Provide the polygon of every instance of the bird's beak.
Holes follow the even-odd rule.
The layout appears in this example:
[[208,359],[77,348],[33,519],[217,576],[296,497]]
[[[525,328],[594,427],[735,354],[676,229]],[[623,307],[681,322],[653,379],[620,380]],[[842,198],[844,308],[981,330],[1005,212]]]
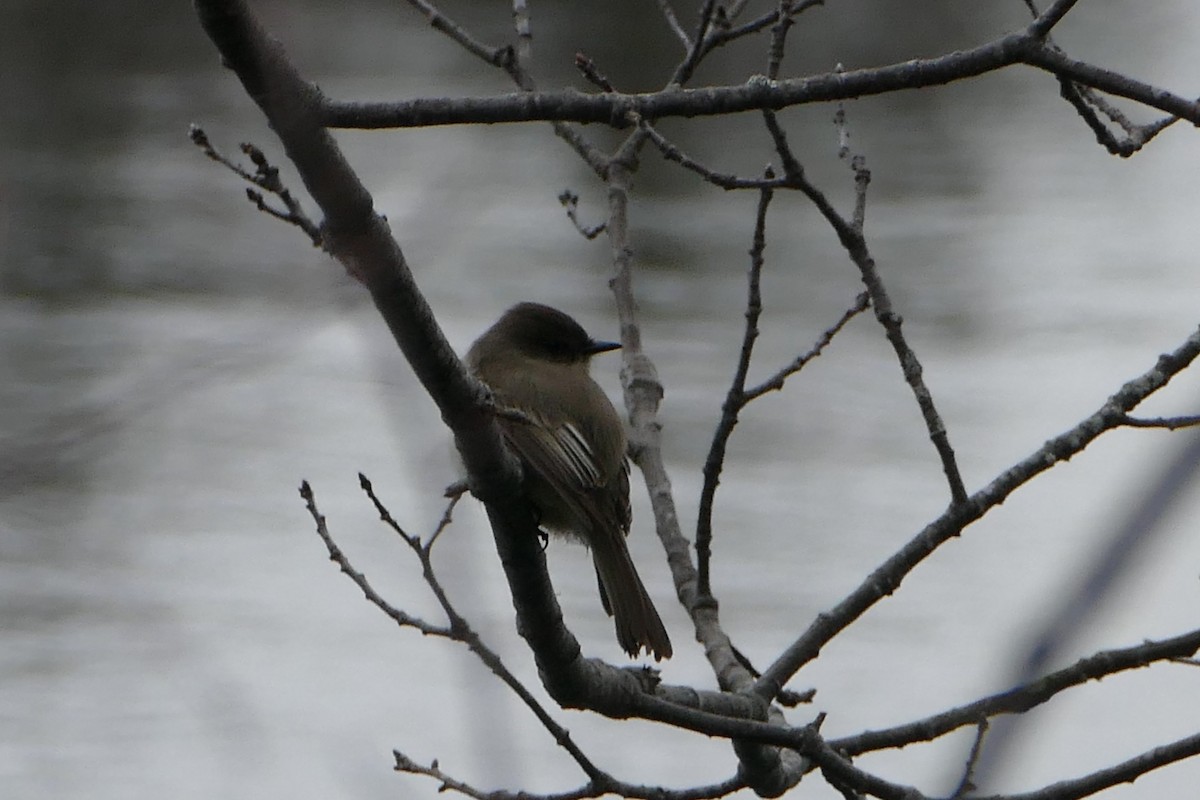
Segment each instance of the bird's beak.
[[618,342],[602,341],[592,340],[588,346],[587,352],[588,356],[619,349],[623,346]]

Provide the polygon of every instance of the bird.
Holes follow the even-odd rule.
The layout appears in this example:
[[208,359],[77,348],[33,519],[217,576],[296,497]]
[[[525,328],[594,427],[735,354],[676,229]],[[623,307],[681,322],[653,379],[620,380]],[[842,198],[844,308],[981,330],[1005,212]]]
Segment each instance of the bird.
[[465,361],[472,374],[490,389],[497,410],[496,419],[506,446],[520,459],[524,475],[523,488],[536,511],[540,529],[584,543],[590,548],[604,609],[613,619],[619,645],[634,659],[645,649],[657,661],[671,657],[673,651],[667,631],[635,567],[626,543],[632,520],[625,426],[606,394],[589,373],[591,357],[620,348],[620,343],[595,340],[570,315],[546,305],[525,301],[510,308],[472,344]]

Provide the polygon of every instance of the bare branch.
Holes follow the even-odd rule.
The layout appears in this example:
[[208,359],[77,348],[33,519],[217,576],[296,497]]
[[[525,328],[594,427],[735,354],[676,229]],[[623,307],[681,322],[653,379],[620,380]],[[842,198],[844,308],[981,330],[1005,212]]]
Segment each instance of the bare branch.
[[772,34],[768,50],[767,71],[767,77],[772,80],[778,79],[785,51],[786,40],[788,31],[794,23],[792,16],[792,0],[778,0],[777,22],[772,28]]
[[560,747],[567,751],[591,781],[604,783],[613,779],[596,767],[573,741],[568,731],[557,723],[529,691],[503,663],[498,653],[488,647],[454,606],[437,576],[432,563],[432,547],[441,533],[450,523],[452,512],[461,496],[452,497],[437,527],[426,544],[422,545],[419,538],[406,533],[377,496],[369,479],[359,472],[360,485],[379,513],[381,520],[398,534],[409,545],[421,564],[423,577],[450,622],[450,638],[463,644],[521,699]]
[[[1128,783],[1157,768],[1200,754],[1200,733],[1151,750],[1112,767],[1101,769],[1080,778],[1057,783],[1029,793],[981,796],[971,794],[972,800],[1077,800],[1123,783]],[[824,775],[832,784],[849,787],[860,794],[866,793],[884,800],[928,800],[928,796],[911,787],[886,781],[856,768],[829,743],[817,742],[811,749],[814,760],[818,763]]]
[[411,627],[426,635],[451,639],[455,638],[451,628],[433,625],[392,606],[372,587],[366,577],[354,568],[333,539],[327,528],[326,518],[318,510],[313,492],[307,481],[303,481],[299,490],[308,511],[315,521],[318,534],[328,550],[330,559],[360,588],[367,600],[380,609],[401,627]]
[[826,780],[848,797],[861,798],[866,794],[886,800],[929,800],[926,796],[913,787],[887,781],[853,766],[850,760],[824,742],[817,742],[810,750],[811,756],[817,764]]
[[[1094,90],[1060,77],[1060,93],[1076,110],[1095,135],[1098,142],[1112,154],[1125,158],[1135,154],[1161,132],[1179,120],[1178,116],[1170,116],[1146,125],[1136,125]],[[1098,115],[1103,114],[1123,129],[1124,135],[1118,138]]]
[[953,709],[892,728],[872,731],[828,742],[830,747],[851,756],[933,740],[961,728],[999,715],[1020,714],[1051,700],[1063,691],[1127,671],[1146,667],[1158,662],[1171,662],[1188,657],[1200,650],[1200,630],[1194,630],[1178,636],[1125,648],[1098,652],[1067,667],[1044,675],[1037,675],[1025,684]]
[[744,11],[745,7],[749,4],[750,0],[733,0],[728,5],[725,12],[728,20],[732,20],[737,18]]
[[[916,399],[931,439],[939,456],[949,486],[952,504],[966,502],[966,490],[946,429],[923,377],[923,368],[902,331],[902,317],[893,311],[891,300],[861,234],[852,223],[848,224],[838,216],[835,226],[852,259],[858,267],[870,294],[875,313],[898,357],[904,377]],[[819,191],[804,179],[801,188],[818,206],[830,221],[833,208]],[[856,222],[860,220],[864,194],[869,173],[864,170],[856,170],[856,179],[859,199],[856,204]]]
[[446,35],[472,54],[494,66],[505,68],[506,62],[512,59],[511,49],[507,46],[490,46],[474,38],[460,25],[445,15],[432,3],[422,0],[406,0],[409,4],[423,14],[433,28]]
[[[1112,154],[1122,157],[1130,157],[1136,153],[1163,130],[1178,120],[1177,116],[1169,116],[1157,122],[1142,126],[1136,125],[1091,87],[1073,82],[1065,77],[1059,76],[1061,96],[1074,107],[1080,116],[1093,132],[1098,142]],[[1039,11],[1034,0],[1023,0],[1034,18],[1035,27],[1047,20]],[[1124,137],[1118,138],[1100,118],[1101,113],[1124,130]],[[1050,36],[1048,26],[1042,36],[1046,47],[1062,52]],[[1059,9],[1050,9],[1053,13]]]
[[[430,777],[438,781],[439,785],[438,791],[453,791],[476,800],[490,800],[494,797],[493,793],[478,789],[460,780],[453,778],[442,771],[438,760],[434,760],[429,766],[420,764],[398,750],[393,750],[395,763],[394,770],[399,772]],[[554,800],[573,800],[582,795],[570,794],[563,796],[559,796]]]
[[758,385],[745,391],[743,396],[747,403],[772,391],[780,391],[788,378],[798,372],[808,363],[820,355],[831,342],[833,337],[852,319],[870,306],[870,294],[863,291],[856,297],[855,301],[834,324],[825,330],[810,349],[787,364],[769,378]]
[[973,796],[972,800],[1074,800],[1092,795],[1123,783],[1131,783],[1139,777],[1159,768],[1200,754],[1200,734],[1196,734],[1153,749],[1111,767],[1101,769],[1080,778],[1060,782],[1033,792],[1007,795]]
[[518,51],[520,63],[528,64],[532,55],[532,31],[531,22],[526,0],[513,0],[512,6],[514,27],[518,38]]
[[1030,47],[1021,59],[1023,63],[1043,69],[1062,79],[1068,79],[1077,84],[1131,100],[1165,112],[1173,116],[1182,118],[1200,125],[1200,104],[1175,95],[1130,77],[1068,57],[1055,47],[1043,45],[1036,47]]
[[[547,690],[562,706],[590,708],[600,713],[620,717],[638,713],[671,716],[676,702],[720,708],[733,715],[765,717],[762,703],[750,697],[725,697],[712,692],[676,691],[639,678],[638,674],[582,657],[578,643],[565,627],[538,541],[534,511],[521,489],[519,463],[504,447],[493,416],[495,411],[485,390],[467,374],[436,322],[384,220],[374,212],[371,198],[316,115],[317,92],[299,76],[278,44],[267,37],[242,0],[195,0],[204,28],[265,114],[326,218],[323,228],[332,253],[366,285],[414,371],[442,413],[464,461],[473,494],[484,501],[518,616],[519,630],[530,646]],[[688,718],[696,724],[724,724],[715,713]],[[638,696],[652,691],[673,700],[645,704]],[[686,560],[686,544],[680,544]]]
[[677,67],[669,82],[670,86],[681,86],[689,81],[696,67],[702,59],[706,50],[706,41],[711,29],[717,5],[715,0],[703,0],[696,32],[692,39],[692,45],[684,59]]
[[[864,234],[867,195],[871,174],[866,165],[866,156],[853,152],[850,146],[850,137],[846,111],[843,103],[839,101],[835,114],[834,123],[838,133],[838,157],[850,166],[855,178],[855,207],[851,227],[861,235]],[[842,69],[840,63],[837,69]]]
[[638,800],[709,800],[730,794],[744,787],[744,781],[736,776],[718,784],[682,789],[669,789],[664,787],[636,785],[617,781],[604,785],[590,783],[571,791],[541,794],[524,791],[483,791],[445,773],[436,760],[427,766],[418,763],[399,751],[394,749],[395,771],[430,777],[439,782],[439,791],[452,790],[477,800],[581,800],[613,794]]
[[[259,171],[253,175],[215,153],[200,130],[195,143],[245,179],[280,196],[287,210],[272,209],[258,190],[248,194],[260,210],[303,227],[366,285],[400,346],[441,411],[466,462],[472,491],[485,501],[518,616],[548,693],[559,703],[617,717],[637,716],[732,740],[740,762],[739,775],[715,786],[678,790],[624,784],[596,767],[458,614],[432,569],[432,548],[451,520],[456,496],[425,543],[401,529],[362,477],[364,487],[381,516],[417,554],[427,583],[449,620],[449,628],[433,625],[387,605],[333,542],[307,483],[300,489],[331,557],[374,604],[403,626],[464,643],[520,697],[587,776],[587,784],[570,792],[542,795],[549,800],[594,797],[607,793],[671,800],[717,797],[747,785],[763,796],[784,792],[815,764],[846,795],[916,800],[924,795],[857,769],[849,758],[905,736],[930,737],[972,723],[980,728],[956,796],[971,790],[989,715],[1010,713],[1047,700],[1071,685],[1158,660],[1191,661],[1196,648],[1166,652],[1164,641],[1093,656],[1044,679],[911,725],[831,743],[821,739],[818,722],[800,728],[788,726],[772,703],[786,682],[831,639],[899,585],[916,564],[1041,472],[1081,451],[1103,433],[1117,427],[1181,428],[1200,424],[1200,416],[1139,420],[1128,413],[1200,355],[1198,332],[1142,377],[1129,382],[1092,415],[968,497],[946,430],[863,235],[870,173],[862,156],[850,155],[844,110],[838,110],[839,154],[855,172],[855,209],[847,220],[807,178],[774,111],[788,106],[943,84],[1023,63],[1055,74],[1067,99],[1111,152],[1128,156],[1180,117],[1200,123],[1200,105],[1162,90],[1065,56],[1048,37],[1076,0],[1057,0],[1034,20],[1027,29],[961,53],[873,69],[778,81],[788,31],[798,14],[821,0],[779,0],[775,10],[736,28],[732,24],[748,3],[703,0],[694,36],[687,35],[668,0],[655,1],[687,51],[665,91],[623,95],[585,58],[579,68],[602,93],[538,92],[528,69],[531,38],[526,0],[512,2],[520,51],[482,44],[426,0],[409,0],[431,24],[480,59],[505,70],[522,92],[497,98],[424,99],[392,104],[333,104],[300,78],[279,47],[266,39],[241,0],[195,0],[205,27],[281,139],[326,219],[321,228],[306,220],[258,149],[245,150]],[[586,231],[609,233],[625,362],[622,376],[633,428],[632,452],[644,475],[679,599],[688,610],[723,693],[660,684],[657,671],[621,670],[583,656],[562,620],[535,536],[535,514],[520,492],[520,470],[495,431],[496,409],[450,351],[372,199],[350,170],[324,126],[381,127],[545,119],[608,185],[609,221]],[[872,305],[917,400],[950,487],[951,506],[827,614],[821,614],[758,680],[722,631],[709,579],[713,504],[726,446],[742,407],[783,383],[817,355],[847,323]],[[697,533],[698,571],[680,529],[661,450],[658,405],[663,393],[653,364],[643,352],[634,307],[627,211],[630,181],[644,143],[652,141],[664,156],[723,188],[754,188],[760,191],[741,353],[709,456]],[[834,228],[868,288],[810,350],[755,388],[745,386],[758,325],[767,208],[775,188],[801,190]],[[760,110],[785,173],[752,180],[721,174],[689,158],[650,124],[663,116],[724,114]],[[738,86],[680,89],[712,48],[771,26],[767,73]],[[1083,796],[1199,751],[1192,736],[1109,769],[1024,796],[1041,800]],[[610,159],[566,121],[636,127]],[[472,798],[532,797],[524,793],[484,792],[396,753],[397,768],[423,775]],[[1173,116],[1139,128],[1099,95],[1100,91],[1160,109]],[[568,216],[580,231],[574,193],[563,193]]]
[[786,187],[789,183],[787,177],[774,177],[770,179],[754,178],[742,178],[735,175],[715,172],[691,158],[648,123],[642,120],[639,124],[644,128],[650,140],[659,150],[663,157],[699,175],[704,179],[723,189],[753,189],[757,190]]
[[[522,48],[521,57],[509,46],[491,47],[472,37],[464,27],[445,15],[428,0],[408,0],[429,19],[434,28],[444,33],[474,55],[488,63],[503,70],[521,90],[530,92],[536,89],[535,81],[522,64],[530,58],[531,44],[531,31],[523,0],[514,0],[514,20]],[[598,149],[587,140],[576,128],[561,121],[552,121],[555,134],[570,146],[597,174],[602,176],[606,166],[606,161]]]
[[966,761],[961,779],[951,796],[951,800],[959,800],[975,789],[972,776],[980,755],[982,746],[989,728],[987,720],[980,720],[977,724],[976,735]]
[[578,220],[578,206],[579,196],[574,192],[568,189],[558,195],[559,200],[566,210],[567,216],[580,234],[590,241],[594,239],[607,229],[607,222],[603,221],[594,225],[586,226]]
[[1121,128],[1126,137],[1125,143],[1131,154],[1139,149],[1168,127],[1179,121],[1178,116],[1169,116],[1144,125],[1135,124],[1115,106],[1110,103],[1097,91],[1089,87],[1072,84],[1080,96]]
[[866,243],[862,229],[865,212],[865,200],[870,174],[859,157],[854,160],[856,191],[856,205],[853,222],[847,222],[819,189],[806,178],[803,168],[794,155],[787,141],[786,134],[772,111],[763,111],[763,117],[783,164],[790,188],[796,188],[809,198],[834,229],[847,253],[858,268],[870,295],[876,318],[882,326],[898,357],[904,377],[915,397],[940,460],[949,486],[952,505],[966,501],[966,491],[946,429],[923,377],[923,367],[902,331],[902,318],[893,311],[891,300]]
[[1145,428],[1162,428],[1170,430],[1175,430],[1193,427],[1200,425],[1200,415],[1194,415],[1165,418],[1139,418],[1126,415],[1121,424],[1128,427]]
[[655,0],[667,23],[670,28],[683,45],[685,52],[690,51],[694,46],[690,36],[681,25],[669,0]]
[[800,668],[814,658],[825,644],[881,599],[893,593],[912,569],[947,540],[959,535],[966,526],[976,521],[1035,476],[1081,452],[1105,432],[1121,426],[1126,414],[1163,386],[1200,356],[1200,333],[1198,329],[1173,352],[1162,355],[1150,370],[1127,383],[1095,412],[1068,431],[1048,441],[1025,459],[1011,467],[965,501],[953,506],[925,527],[909,542],[877,569],[857,588],[830,611],[820,614],[807,630],[766,670],[754,690],[765,699],[774,696]]
[[912,61],[886,67],[775,82],[753,81],[737,86],[684,89],[673,86],[660,92],[632,95],[620,93],[585,95],[575,91],[517,93],[485,98],[426,98],[392,102],[325,102],[322,115],[325,123],[334,128],[372,129],[457,124],[563,120],[624,126],[630,110],[647,119],[681,116],[690,117],[786,107],[948,83],[1019,63],[1024,34],[1013,35],[976,49],[936,59]]
[[582,53],[577,53],[574,60],[575,66],[587,80],[605,92],[611,93],[616,91],[613,85],[606,76],[600,73],[597,67],[592,59]]
[[[715,598],[700,590],[699,578],[690,556],[689,542],[682,535],[662,454],[661,427],[656,417],[663,392],[653,362],[644,354],[634,308],[632,284],[632,253],[628,239],[628,198],[630,174],[636,163],[636,153],[649,134],[639,127],[639,133],[629,137],[614,157],[609,174],[609,212],[608,228],[614,272],[610,282],[620,317],[625,398],[632,425],[631,448],[633,457],[643,475],[652,503],[658,535],[665,549],[679,599],[692,618],[698,640],[705,645],[705,652],[722,689],[730,693],[750,687],[753,680],[737,657],[729,639],[721,627]],[[734,742],[744,780],[759,793],[774,797],[799,781],[808,763],[795,753],[757,746],[756,739]],[[659,720],[687,727],[696,724],[711,725],[716,721],[689,709],[662,705],[657,698],[643,698],[642,711]],[[765,705],[757,708],[762,717],[782,721],[782,713]],[[746,699],[749,694],[721,695]]]
[[1028,30],[1032,35],[1043,38],[1047,36],[1052,28],[1071,10],[1078,0],[1056,0],[1048,10],[1036,18]]
[[[761,31],[777,23],[779,19],[779,8],[748,22],[736,27],[728,25],[722,28],[714,30],[708,39],[707,50],[709,51],[735,40]],[[808,9],[824,5],[824,0],[802,0],[798,3],[793,0],[789,16],[793,19]],[[728,15],[728,20],[737,19],[746,3],[742,2],[735,4],[736,8],[730,11]]]
[[[722,416],[716,428],[703,469],[704,480],[699,505],[695,548],[698,562],[698,590],[701,598],[711,598],[710,569],[712,530],[712,513],[717,487],[724,462],[728,441],[738,421],[740,411],[746,405],[745,386],[755,342],[759,335],[758,322],[762,309],[760,282],[764,261],[766,216],[773,194],[771,190],[765,189],[760,192],[756,214],[747,283],[747,299],[744,314],[745,319],[741,347],[733,378],[722,407]],[[774,177],[769,168],[764,175],[769,179]]]
[[584,95],[576,91],[526,92],[483,98],[428,98],[391,102],[322,102],[322,121],[334,128],[374,129],[455,124],[541,121],[568,121],[609,124],[620,128],[628,124],[630,111],[650,121],[674,116],[695,117],[766,109],[777,110],[798,105],[840,100],[952,83],[1022,63],[1200,124],[1200,104],[1144,82],[1064,56],[1025,30],[974,48],[929,59],[917,59],[882,67],[839,72],[780,81],[749,80],[743,85],[684,89],[674,84],[659,92],[640,94],[609,93]]
[[244,180],[277,196],[287,209],[283,211],[268,206],[261,192],[247,188],[246,195],[258,210],[300,228],[307,234],[315,247],[322,247],[324,243],[318,226],[310,220],[304,212],[301,205],[283,183],[277,168],[270,164],[260,149],[249,143],[242,144],[241,149],[255,165],[256,171],[252,174],[215,149],[204,130],[194,123],[189,130],[189,137],[210,159],[228,168]]
[[[1114,525],[1114,529],[1102,546],[1098,548],[1076,586],[1068,592],[1060,607],[1047,613],[1035,631],[1027,652],[1016,668],[1016,681],[1025,682],[1040,673],[1066,649],[1073,636],[1093,617],[1100,602],[1111,594],[1119,579],[1132,565],[1134,553],[1149,546],[1167,530],[1161,523],[1193,486],[1200,471],[1200,434],[1192,433],[1185,437],[1183,445],[1176,454],[1165,462],[1148,487]],[[988,747],[984,767],[994,769],[1005,760],[1004,754],[1017,735],[1014,720],[994,731]],[[1113,427],[1120,427],[1125,414],[1115,414]]]

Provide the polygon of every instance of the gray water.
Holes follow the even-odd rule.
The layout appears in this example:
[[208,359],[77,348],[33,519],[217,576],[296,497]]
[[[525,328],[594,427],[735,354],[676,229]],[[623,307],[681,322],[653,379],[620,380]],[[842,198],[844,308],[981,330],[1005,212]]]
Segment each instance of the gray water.
[[[485,787],[567,789],[582,779],[518,703],[461,649],[394,629],[328,561],[295,490],[307,478],[339,542],[393,604],[440,622],[407,548],[384,529],[356,486],[361,469],[411,532],[431,531],[456,468],[438,417],[357,286],[297,232],[252,210],[237,181],[189,145],[186,126],[198,121],[227,153],[251,139],[279,161],[280,148],[200,31],[187,5],[12,3],[0,32],[0,376],[0,796],[7,798],[266,798],[433,796],[435,783],[391,773],[392,747]],[[1075,423],[1196,328],[1199,137],[1179,124],[1130,162],[1105,156],[1046,75],[1018,69],[963,85],[848,104],[853,142],[874,171],[867,234],[952,436],[970,491]],[[727,628],[744,653],[762,664],[947,505],[945,485],[911,397],[877,325],[858,319],[791,386],[755,404],[734,437],[717,505],[714,582]],[[799,676],[795,688],[817,687],[815,708],[790,713],[797,723],[824,709],[832,737],[904,722],[1001,689],[1040,621],[1070,593],[1093,553],[1180,440],[1160,431],[1115,432],[1022,491],[927,562]],[[555,195],[566,186],[580,192],[585,220],[603,214],[604,194],[543,125],[338,135],[394,228],[449,336],[462,348],[507,305],[530,297],[565,307],[597,335],[613,335],[604,240],[586,244],[563,218]],[[645,345],[664,379],[666,449],[685,527],[693,525],[702,462],[736,352],[755,197],[724,195],[648,155],[638,177],[632,217]],[[507,91],[505,84],[427,29],[403,4],[341,4],[260,3],[264,17],[310,76],[335,97],[376,98]],[[999,786],[1027,790],[1120,760],[1196,731],[1194,669],[1163,665],[1074,690],[1030,717]],[[924,2],[916,25],[910,3],[840,3],[808,13],[793,38],[797,71],[864,66],[971,46],[1021,22],[1021,8]],[[758,378],[805,349],[860,291],[855,271],[808,205],[781,196],[771,214]],[[1070,649],[1066,659],[1196,627],[1200,553],[1194,492]],[[1072,53],[1194,95],[1198,16],[1190,2],[1080,4],[1058,36]],[[532,6],[545,85],[580,84],[566,64],[582,48],[622,87],[652,88],[675,52],[648,4],[596,5],[587,19],[564,7]],[[652,726],[557,713],[596,762],[626,779],[677,785],[723,779],[736,767],[727,745]],[[480,632],[536,688],[480,509],[467,500],[438,546],[440,575]],[[633,550],[677,644],[664,679],[712,686],[683,614],[674,608],[644,497],[636,495]],[[621,661],[582,550],[554,544],[549,559],[568,621],[588,653]],[[688,152],[724,170],[756,171],[774,155],[750,114],[736,121],[663,123]],[[830,107],[783,113],[809,172],[845,207],[850,175],[836,159]],[[970,741],[863,758],[885,778],[943,792]],[[1186,762],[1109,793],[1114,799],[1184,795],[1200,782],[1200,765]],[[1145,408],[1145,415],[1195,413],[1200,379],[1186,374]],[[739,79],[761,67],[748,47],[700,81]],[[506,37],[507,9],[470,8],[481,36]],[[619,397],[616,360],[598,363],[598,378]],[[644,63],[621,50],[661,48]],[[796,796],[831,796],[805,784]]]

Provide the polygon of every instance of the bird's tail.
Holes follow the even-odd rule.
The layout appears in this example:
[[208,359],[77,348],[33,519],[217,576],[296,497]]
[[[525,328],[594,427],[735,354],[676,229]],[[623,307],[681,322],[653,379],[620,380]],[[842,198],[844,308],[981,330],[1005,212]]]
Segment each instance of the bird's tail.
[[607,535],[594,535],[589,538],[605,610],[613,617],[619,643],[630,656],[636,657],[644,647],[656,660],[670,658],[673,652],[667,632],[634,566],[623,535],[615,530]]

